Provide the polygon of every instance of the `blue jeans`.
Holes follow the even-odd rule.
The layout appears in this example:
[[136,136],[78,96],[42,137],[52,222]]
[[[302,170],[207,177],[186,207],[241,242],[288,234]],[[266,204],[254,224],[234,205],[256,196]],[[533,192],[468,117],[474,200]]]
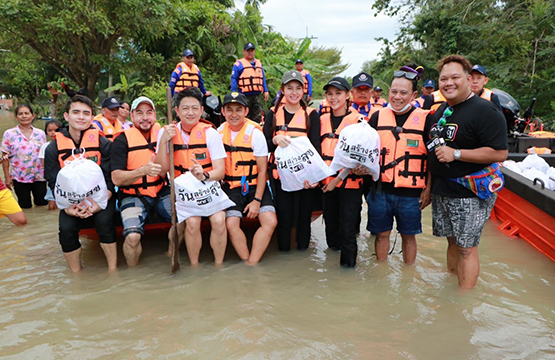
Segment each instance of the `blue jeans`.
[[393,220],[395,217],[397,224],[397,231],[402,234],[407,235],[414,235],[422,233],[421,218],[421,213],[419,201],[419,197],[408,197],[398,196],[383,192],[373,194],[372,192],[367,196],[368,208],[368,217],[367,230],[374,234],[385,232],[393,229]]

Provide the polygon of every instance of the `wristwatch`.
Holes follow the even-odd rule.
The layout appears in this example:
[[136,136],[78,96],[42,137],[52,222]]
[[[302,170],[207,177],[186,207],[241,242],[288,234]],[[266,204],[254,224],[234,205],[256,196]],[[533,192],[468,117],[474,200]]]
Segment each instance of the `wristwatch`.
[[207,172],[203,172],[204,178],[205,176],[204,181],[211,179],[210,178],[210,174]]
[[454,156],[454,160],[459,160],[461,156],[461,152],[460,149],[455,149],[453,154]]

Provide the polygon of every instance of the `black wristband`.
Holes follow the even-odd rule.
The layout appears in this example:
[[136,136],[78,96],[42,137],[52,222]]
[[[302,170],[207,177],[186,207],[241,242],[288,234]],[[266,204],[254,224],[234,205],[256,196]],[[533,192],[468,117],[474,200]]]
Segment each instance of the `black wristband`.
[[205,181],[209,179],[210,179],[210,174],[207,172],[203,172],[204,178],[205,176],[204,181]]
[[262,200],[256,197],[254,197],[254,200],[260,203],[261,203]]

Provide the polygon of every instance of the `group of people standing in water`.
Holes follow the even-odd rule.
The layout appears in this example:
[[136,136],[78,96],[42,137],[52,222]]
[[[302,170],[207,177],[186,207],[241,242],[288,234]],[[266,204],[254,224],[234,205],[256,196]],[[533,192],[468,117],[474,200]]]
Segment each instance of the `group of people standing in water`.
[[[279,251],[290,251],[293,243],[299,251],[310,247],[312,212],[317,208],[323,209],[326,239],[330,251],[340,251],[340,265],[355,267],[363,198],[368,206],[368,231],[375,235],[375,250],[378,261],[387,260],[394,223],[401,236],[403,260],[409,265],[415,262],[417,251],[416,235],[422,233],[421,210],[432,203],[433,233],[448,239],[447,262],[449,271],[457,273],[461,288],[475,287],[479,272],[478,248],[481,232],[495,201],[495,196],[482,199],[455,180],[506,159],[508,150],[504,118],[498,107],[474,93],[471,88],[472,66],[464,57],[452,54],[439,62],[439,93],[443,99],[432,112],[421,105],[436,99],[434,94],[424,96],[422,103],[417,103],[421,67],[409,63],[393,73],[388,101],[372,102],[373,78],[367,73],[357,74],[350,82],[340,76],[330,79],[325,86],[325,106],[316,111],[307,104],[306,76],[295,70],[286,72],[282,78],[279,97],[263,117],[250,118],[250,106],[259,102],[248,98],[239,88],[224,96],[222,111],[225,121],[219,128],[201,118],[203,93],[197,86],[183,86],[173,95],[174,109],[180,121],[163,127],[156,123],[155,104],[145,96],[135,99],[129,109],[133,126],[124,130],[114,114],[123,106],[116,100],[103,101],[103,116],[95,121],[104,126],[93,126],[93,104],[88,98],[78,94],[67,102],[64,117],[69,126],[60,129],[44,153],[45,173],[37,159],[34,168],[40,171],[31,182],[47,182],[50,190],[55,191],[56,175],[75,151],[96,162],[102,169],[110,195],[107,207],[103,210],[94,201],[82,202],[60,212],[60,242],[71,271],[81,270],[81,247],[78,234],[89,218],[93,218],[110,270],[117,268],[116,236],[113,220],[117,199],[124,230],[123,252],[128,266],[137,265],[142,251],[141,243],[146,219],[155,212],[169,222],[172,217],[167,174],[172,171],[176,177],[189,171],[198,181],[218,181],[235,206],[208,216],[211,224],[210,244],[217,264],[223,263],[228,237],[240,258],[250,265],[259,263],[276,229]],[[318,183],[304,182],[303,189],[291,192],[282,189],[273,154],[278,147],[288,147],[294,137],[306,136],[325,162],[331,163],[341,130],[360,121],[368,121],[380,136],[380,177],[372,178],[365,167],[346,168]],[[193,216],[178,225],[179,242],[184,240],[191,266],[197,266],[202,245],[200,217]],[[23,115],[17,115],[22,138],[42,144],[46,135],[31,126],[30,106]],[[240,224],[243,217],[258,218],[260,225],[254,235],[250,249]],[[244,72],[251,64],[253,74],[259,73],[250,42],[244,52],[252,52],[252,61],[238,61]],[[267,97],[264,84],[251,79],[249,86]],[[32,192],[36,204],[41,205],[46,194]],[[13,147],[2,147],[5,155],[12,155]],[[233,69],[238,85],[245,84]],[[170,168],[170,152],[173,152],[174,168]]]

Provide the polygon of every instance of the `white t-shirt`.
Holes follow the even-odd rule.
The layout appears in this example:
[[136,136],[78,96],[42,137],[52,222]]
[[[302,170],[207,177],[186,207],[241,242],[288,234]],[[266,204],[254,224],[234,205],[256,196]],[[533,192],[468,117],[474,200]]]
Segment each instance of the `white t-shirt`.
[[[266,139],[263,133],[259,129],[255,128],[252,134],[252,141],[253,155],[256,157],[268,157],[268,151]],[[231,131],[231,140],[232,144],[239,132]],[[222,134],[219,135],[223,138]]]
[[47,146],[51,143],[49,142],[45,142],[47,143],[42,144],[40,149],[39,151],[38,158],[40,159],[44,159],[45,155],[45,151]]
[[[209,153],[212,160],[222,159],[227,157],[221,136],[219,134],[216,130],[212,128],[208,128],[206,131],[206,135],[207,147]],[[183,139],[184,143],[188,144],[190,136],[182,130],[181,124],[177,124],[177,127],[180,132]],[[157,142],[159,143],[162,136],[165,130],[163,127],[159,132]],[[169,151],[169,144],[166,150]],[[159,149],[159,146],[157,146],[157,153]]]

